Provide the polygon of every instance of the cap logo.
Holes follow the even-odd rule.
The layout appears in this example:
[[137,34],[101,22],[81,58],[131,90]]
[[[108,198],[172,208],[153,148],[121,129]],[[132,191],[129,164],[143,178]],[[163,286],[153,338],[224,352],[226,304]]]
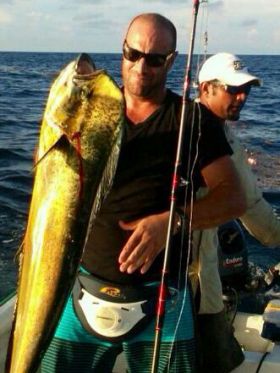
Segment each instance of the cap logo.
[[233,62],[234,70],[243,70],[245,68],[245,64],[241,61],[239,60],[237,60]]

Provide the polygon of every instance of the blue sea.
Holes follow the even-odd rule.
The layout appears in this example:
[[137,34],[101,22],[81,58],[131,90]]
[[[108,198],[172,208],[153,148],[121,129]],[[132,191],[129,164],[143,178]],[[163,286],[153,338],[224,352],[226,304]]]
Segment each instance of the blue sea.
[[[16,287],[17,277],[17,264],[15,260],[15,255],[19,248],[24,234],[32,188],[32,181],[33,173],[32,168],[34,151],[37,144],[40,125],[49,90],[54,79],[63,66],[78,55],[77,54],[59,53],[34,53],[0,52],[0,298],[8,294]],[[280,56],[260,56],[247,55],[242,57],[254,73],[261,77],[263,81],[263,86],[252,90],[241,116],[242,122],[234,126],[237,133],[246,147],[253,169],[257,176],[259,185],[263,190],[265,196],[275,209],[276,213],[280,214],[280,101],[279,97],[280,69]],[[266,269],[270,266],[280,262],[280,249],[263,248],[258,242],[246,235],[247,244],[249,255],[249,260]],[[91,54],[98,68],[105,68],[121,85],[120,68],[121,55],[117,54]],[[169,76],[168,86],[178,93],[182,93],[186,62],[186,56],[179,55],[174,67]],[[195,56],[194,61],[194,77],[199,59]]]

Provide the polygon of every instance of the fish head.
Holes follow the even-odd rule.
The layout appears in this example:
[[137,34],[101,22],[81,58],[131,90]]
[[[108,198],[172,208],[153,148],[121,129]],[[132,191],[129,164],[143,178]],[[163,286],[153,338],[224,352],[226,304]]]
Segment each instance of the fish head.
[[91,58],[88,54],[84,53],[81,53],[76,62],[75,70],[77,75],[76,78],[80,76],[83,78],[84,78],[87,76],[91,77],[90,76],[96,69],[94,64]]
[[81,146],[83,147],[83,155],[86,159],[87,154],[91,154],[90,145],[93,137],[99,136],[101,140],[106,137],[113,131],[119,132],[120,124],[124,117],[124,100],[122,92],[116,83],[105,70],[96,68],[92,60],[89,55],[83,53],[75,60],[70,62],[59,74],[53,83],[50,90],[46,106],[40,133],[40,141],[39,149],[36,155],[36,163],[42,159],[62,138],[65,139],[78,151]]
[[49,125],[56,128],[57,132],[62,132],[70,138],[76,133],[80,131],[80,126],[82,125],[77,118],[85,116],[80,114],[84,112],[85,108],[93,93],[96,79],[102,70],[97,70],[92,60],[88,54],[82,53],[76,60],[69,63],[60,73],[54,82],[51,88],[46,106],[45,115]]

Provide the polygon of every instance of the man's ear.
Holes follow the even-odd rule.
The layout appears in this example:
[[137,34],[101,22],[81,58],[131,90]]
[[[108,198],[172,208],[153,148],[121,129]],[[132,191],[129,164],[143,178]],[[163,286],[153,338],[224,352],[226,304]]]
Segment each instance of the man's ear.
[[200,85],[200,94],[203,95],[208,96],[209,92],[210,92],[210,88],[211,84],[208,83],[210,82],[202,82]]

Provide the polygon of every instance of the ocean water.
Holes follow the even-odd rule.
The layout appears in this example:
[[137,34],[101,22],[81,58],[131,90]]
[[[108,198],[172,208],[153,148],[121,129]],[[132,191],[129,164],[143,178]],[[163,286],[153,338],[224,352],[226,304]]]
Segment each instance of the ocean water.
[[[37,144],[40,125],[49,89],[54,79],[63,66],[78,55],[77,54],[59,53],[30,53],[0,52],[0,299],[15,288],[17,279],[17,263],[15,258],[24,234],[32,188],[32,177],[33,155]],[[250,161],[255,172],[260,186],[264,190],[265,196],[273,206],[276,212],[280,214],[280,161],[279,157],[280,145],[280,104],[279,93],[280,71],[280,56],[267,56],[242,56],[252,71],[263,79],[263,86],[252,90],[241,116],[242,122],[234,126],[238,135],[246,147]],[[280,262],[280,250],[269,248],[264,249],[256,240],[246,236],[249,255],[249,260],[266,269],[270,266]],[[98,68],[105,68],[121,85],[120,68],[121,55],[117,54],[93,54],[92,56]],[[179,55],[174,67],[169,76],[168,86],[178,93],[182,93],[186,61],[186,56]],[[196,69],[197,58],[194,58],[194,77]]]

